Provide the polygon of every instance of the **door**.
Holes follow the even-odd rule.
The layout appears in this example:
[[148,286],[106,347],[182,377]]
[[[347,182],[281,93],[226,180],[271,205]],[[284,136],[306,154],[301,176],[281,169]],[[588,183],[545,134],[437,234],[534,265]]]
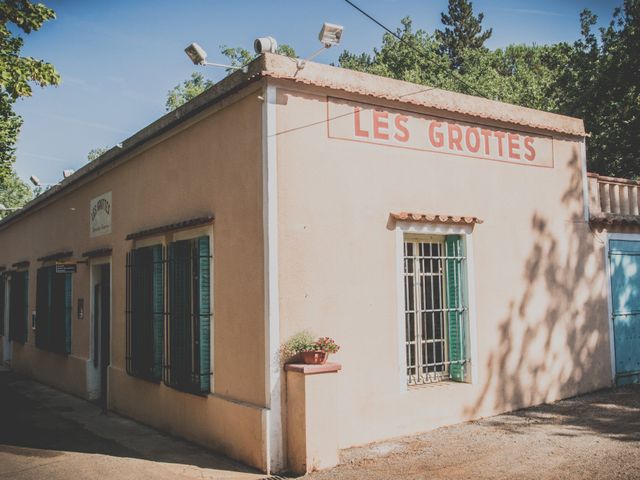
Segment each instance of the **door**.
[[612,319],[613,323],[615,360],[616,383],[621,384],[640,381],[640,241],[622,240],[611,240],[609,246],[609,255],[610,259]]
[[94,284],[93,299],[94,313],[93,317],[94,323],[93,333],[94,352],[93,365],[98,370],[100,382],[98,401],[106,410],[108,395],[108,369],[110,362],[110,307],[111,303],[110,284],[110,264],[102,264],[98,266],[98,281]]

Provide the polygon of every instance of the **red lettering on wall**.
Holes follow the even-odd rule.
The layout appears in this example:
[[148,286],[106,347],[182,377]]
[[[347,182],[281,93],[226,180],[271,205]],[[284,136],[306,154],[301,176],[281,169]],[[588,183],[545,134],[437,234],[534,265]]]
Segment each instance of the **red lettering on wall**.
[[473,153],[477,153],[480,148],[480,135],[477,128],[473,127],[468,127],[466,131],[465,138],[466,144],[469,151]]
[[506,135],[504,132],[498,131],[494,131],[493,134],[497,139],[498,141],[498,148],[499,156],[502,157],[503,155],[503,145],[502,141],[503,141]]
[[489,130],[484,129],[480,129],[480,132],[484,139],[484,152],[486,155],[490,155],[490,144],[489,140],[493,133]]
[[529,161],[531,161],[535,160],[536,154],[536,152],[532,145],[534,140],[532,137],[525,137],[524,140],[524,147],[527,152],[524,154],[524,158]]
[[388,140],[389,136],[388,132],[382,131],[382,129],[388,130],[388,112],[380,111],[373,111],[373,134],[374,138],[379,139]]
[[363,137],[367,138],[369,137],[369,133],[361,128],[360,117],[361,108],[359,107],[355,107],[354,110],[354,123],[355,135],[359,137]]
[[508,146],[509,158],[516,160],[520,160],[520,155],[518,151],[520,147],[519,143],[520,137],[518,134],[508,133]]
[[409,139],[409,131],[405,125],[405,123],[410,119],[404,115],[397,115],[395,118],[395,126],[398,131],[402,133],[401,136],[397,131],[393,137],[398,141],[403,142],[407,142]]
[[436,131],[436,129],[440,129],[442,127],[442,123],[437,121],[432,121],[429,125],[428,133],[430,142],[433,147],[440,148],[444,145],[444,137],[443,133],[439,130]]
[[459,125],[448,123],[448,141],[449,149],[453,149],[455,147],[459,151],[463,151],[463,148],[461,142],[463,134],[462,135],[462,130]]

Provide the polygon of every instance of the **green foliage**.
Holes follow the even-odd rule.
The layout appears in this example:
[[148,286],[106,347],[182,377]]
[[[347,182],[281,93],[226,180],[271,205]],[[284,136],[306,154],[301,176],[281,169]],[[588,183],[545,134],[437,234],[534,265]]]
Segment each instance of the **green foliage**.
[[302,352],[312,350],[315,338],[311,332],[306,329],[295,334],[282,344],[280,351],[280,356],[283,363],[290,361],[297,355]]
[[95,160],[105,153],[111,148],[107,147],[99,147],[93,149],[88,152],[87,157],[87,162],[91,162]]
[[19,30],[26,34],[38,30],[44,22],[55,18],[54,11],[41,4],[34,4],[27,0],[3,0],[0,4],[0,183],[11,180],[12,165],[15,160],[15,146],[23,120],[13,110],[13,106],[18,98],[32,96],[32,83],[43,87],[49,85],[58,85],[60,78],[54,67],[50,64],[36,58],[19,56],[24,43],[23,38],[15,32]]
[[[5,178],[0,186],[0,203],[9,208],[14,208],[21,207],[33,198],[34,194],[27,184],[22,181],[12,169]],[[12,213],[10,212],[4,211],[0,211],[0,219]]]
[[614,10],[613,17],[608,27],[599,29],[598,35],[592,31],[598,18],[586,9],[580,16],[582,38],[575,42],[570,52],[569,63],[559,76],[558,91],[562,93],[560,110],[564,113],[583,118],[587,130],[592,135],[588,142],[589,167],[591,171],[607,175],[634,178],[640,177],[640,89],[640,0],[625,0],[622,7]]
[[441,13],[441,21],[445,27],[444,30],[436,30],[435,35],[436,39],[441,43],[441,51],[451,59],[452,65],[455,69],[459,69],[463,64],[463,58],[464,52],[468,49],[482,49],[485,41],[491,37],[492,33],[492,28],[482,32],[482,22],[484,18],[484,14],[480,12],[476,18],[473,12],[473,3],[467,0],[449,0],[448,9],[448,14]]
[[213,85],[212,81],[204,78],[202,74],[198,72],[193,72],[191,78],[178,85],[168,92],[165,106],[167,111],[172,111],[194,98]]

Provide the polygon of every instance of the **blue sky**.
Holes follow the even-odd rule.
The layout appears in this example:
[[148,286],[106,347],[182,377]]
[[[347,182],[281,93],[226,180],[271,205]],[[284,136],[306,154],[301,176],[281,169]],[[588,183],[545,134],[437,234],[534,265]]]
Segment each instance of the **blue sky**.
[[[115,145],[165,113],[166,92],[198,70],[216,82],[225,75],[224,70],[194,67],[182,50],[194,40],[208,50],[210,61],[225,61],[219,53],[219,45],[241,46],[250,49],[255,37],[268,35],[293,46],[299,55],[304,56],[318,49],[317,34],[323,21],[345,25],[342,45],[323,53],[315,60],[324,63],[335,61],[342,50],[370,52],[381,40],[381,29],[362,16],[341,0],[274,0],[270,1],[166,0],[68,0],[44,1],[57,12],[57,18],[26,38],[24,54],[47,60],[55,65],[63,79],[60,87],[35,90],[33,97],[20,101],[15,109],[25,120],[18,146],[16,170],[24,180],[34,173],[45,183],[59,181],[63,169],[77,169],[86,163],[87,154],[92,148]],[[474,9],[485,13],[484,26],[493,28],[493,36],[486,44],[493,48],[513,43],[541,44],[576,40],[579,35],[579,12],[587,7],[599,16],[601,23],[608,23],[613,9],[623,0],[536,0],[475,0]],[[440,26],[440,12],[446,9],[447,0],[355,0],[358,5],[392,28],[397,27],[401,18],[410,14],[416,26],[431,32]]]

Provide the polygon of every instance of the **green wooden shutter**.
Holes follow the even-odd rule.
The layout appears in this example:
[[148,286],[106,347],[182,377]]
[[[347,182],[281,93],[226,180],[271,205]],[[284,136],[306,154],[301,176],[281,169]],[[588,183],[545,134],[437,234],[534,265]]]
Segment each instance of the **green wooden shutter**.
[[169,364],[170,371],[169,378],[169,384],[181,388],[187,387],[190,382],[191,362],[191,352],[189,346],[192,340],[189,334],[191,321],[190,314],[190,290],[191,280],[189,258],[189,246],[187,241],[172,242],[169,246],[170,276],[169,288],[170,294],[169,340],[170,347]]
[[23,305],[24,310],[23,315],[24,323],[23,321],[24,334],[23,341],[26,343],[28,337],[29,321],[29,293],[28,295],[29,289],[29,274],[27,270],[23,275],[24,276]]
[[5,274],[0,272],[0,336],[5,336],[5,330],[4,326],[5,320]]
[[[449,348],[450,374],[451,379],[457,381],[464,381],[464,366],[462,362],[465,358],[465,338],[463,321],[464,317],[459,309],[463,308],[461,286],[461,260],[456,258],[446,258],[446,279],[448,318],[448,334]],[[462,241],[460,236],[455,235],[445,236],[446,257],[462,257]]]
[[205,392],[210,391],[210,287],[210,259],[209,236],[199,237],[197,241],[199,259],[198,263],[199,279],[198,277],[199,289],[199,333],[199,359],[200,391]]
[[161,379],[162,369],[163,340],[164,320],[164,289],[163,248],[161,245],[153,246],[152,254],[153,262],[152,285],[153,295],[152,293],[153,311],[153,366],[152,375],[155,380]]
[[71,352],[71,327],[72,305],[72,274],[68,273],[64,275],[64,306],[65,350],[66,354]]

